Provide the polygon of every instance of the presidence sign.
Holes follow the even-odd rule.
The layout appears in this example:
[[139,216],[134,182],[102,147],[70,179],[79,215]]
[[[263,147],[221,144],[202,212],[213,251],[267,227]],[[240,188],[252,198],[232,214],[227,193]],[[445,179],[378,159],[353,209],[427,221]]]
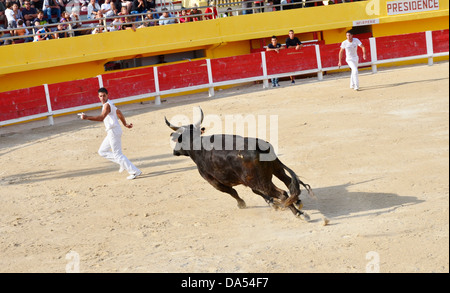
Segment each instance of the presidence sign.
[[435,10],[439,10],[439,0],[402,0],[398,1],[391,1],[387,2],[387,15],[394,15],[411,13],[428,11]]

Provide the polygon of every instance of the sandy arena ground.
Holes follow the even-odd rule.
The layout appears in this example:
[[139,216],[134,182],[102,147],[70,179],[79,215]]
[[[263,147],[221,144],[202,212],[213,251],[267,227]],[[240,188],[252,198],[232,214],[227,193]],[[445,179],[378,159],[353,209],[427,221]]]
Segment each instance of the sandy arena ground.
[[[139,179],[129,181],[116,165],[100,157],[97,150],[106,134],[102,123],[77,120],[75,114],[52,126],[29,129],[0,128],[0,272],[67,272],[78,255],[80,272],[289,272],[395,272],[449,272],[449,62],[441,62],[432,66],[422,65],[382,69],[376,74],[360,71],[361,92],[349,90],[349,72],[327,76],[321,83],[314,78],[297,80],[295,87],[282,80],[282,88],[263,90],[261,84],[242,86],[216,92],[216,98],[208,98],[206,93],[169,99],[160,106],[148,103],[120,107],[135,128],[123,130],[123,151],[144,173]],[[219,192],[201,178],[189,157],[173,157],[169,142],[170,129],[164,124],[164,116],[186,115],[192,119],[194,106],[201,106],[206,115],[278,115],[278,151],[280,159],[310,185],[319,199],[317,203],[303,191],[304,210],[312,217],[309,223],[296,218],[289,210],[276,211],[266,205],[265,201],[246,187],[238,186],[237,191],[247,204],[248,209],[238,209],[236,201],[227,194]],[[323,225],[322,216],[331,220],[328,226]],[[286,189],[276,178],[276,185]]]

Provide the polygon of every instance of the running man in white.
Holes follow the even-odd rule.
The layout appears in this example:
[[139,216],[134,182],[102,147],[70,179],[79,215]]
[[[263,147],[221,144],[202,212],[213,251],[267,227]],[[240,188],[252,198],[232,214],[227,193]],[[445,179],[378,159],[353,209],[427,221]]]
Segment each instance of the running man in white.
[[125,127],[130,128],[134,127],[132,123],[128,124],[127,123],[125,118],[121,111],[108,99],[108,92],[106,88],[100,88],[98,91],[98,96],[103,105],[101,114],[98,116],[88,116],[83,113],[81,115],[81,119],[95,121],[104,122],[106,128],[107,136],[103,141],[98,151],[99,155],[120,165],[119,173],[125,170],[130,174],[127,179],[131,180],[142,174],[140,170],[130,162],[128,158],[122,153],[121,138],[123,132],[119,123],[119,118]]
[[351,88],[357,91],[359,90],[358,68],[358,64],[359,58],[357,52],[358,46],[361,47],[363,54],[363,59],[366,60],[366,51],[364,46],[359,39],[353,37],[353,33],[350,30],[346,32],[346,40],[341,43],[341,48],[339,52],[339,60],[338,65],[340,68],[344,49],[346,53],[346,61],[351,69],[350,89]]

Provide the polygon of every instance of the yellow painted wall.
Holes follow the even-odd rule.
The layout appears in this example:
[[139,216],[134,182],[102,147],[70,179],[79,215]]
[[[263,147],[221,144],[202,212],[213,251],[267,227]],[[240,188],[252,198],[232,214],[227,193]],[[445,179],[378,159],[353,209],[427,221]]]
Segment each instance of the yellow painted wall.
[[[448,0],[440,0],[440,10],[395,16],[386,16],[386,0],[371,0],[358,2],[256,14],[230,17],[212,20],[138,29],[135,33],[130,30],[82,36],[71,38],[5,46],[0,46],[0,92],[39,85],[45,83],[53,83],[96,76],[105,73],[103,65],[109,61],[119,60],[196,50],[205,50],[206,58],[217,58],[250,53],[251,45],[250,40],[269,38],[273,35],[285,37],[291,28],[299,35],[305,36],[312,32],[322,31],[326,44],[341,42],[345,37],[345,31],[352,27],[354,20],[378,19],[380,23],[372,26],[372,30],[375,37],[395,34],[448,28],[449,7]],[[372,3],[380,3],[379,14],[370,14],[374,11]]]

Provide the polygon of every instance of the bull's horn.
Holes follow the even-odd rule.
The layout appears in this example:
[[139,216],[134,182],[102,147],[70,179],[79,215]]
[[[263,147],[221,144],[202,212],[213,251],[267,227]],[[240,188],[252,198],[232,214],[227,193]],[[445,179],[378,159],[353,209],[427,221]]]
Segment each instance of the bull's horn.
[[200,128],[200,126],[203,120],[204,116],[203,112],[201,108],[202,107],[198,107],[200,111],[200,117],[199,121],[197,121],[194,125],[195,128]]
[[177,131],[180,127],[175,126],[170,123],[165,116],[165,122],[172,130]]

